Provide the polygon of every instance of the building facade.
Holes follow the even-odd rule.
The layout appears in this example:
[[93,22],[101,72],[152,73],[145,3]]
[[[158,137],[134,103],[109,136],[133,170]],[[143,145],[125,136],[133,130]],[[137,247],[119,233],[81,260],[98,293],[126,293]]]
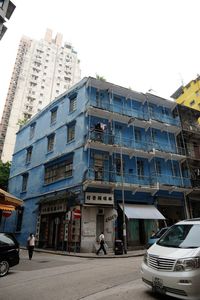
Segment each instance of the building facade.
[[6,22],[6,18],[8,21],[12,15],[13,11],[14,11],[16,6],[11,2],[13,1],[7,0],[1,0],[0,3],[0,41],[6,32],[7,28],[4,24]]
[[15,143],[16,133],[21,125],[42,109],[44,107],[74,84],[80,80],[80,63],[76,53],[71,44],[67,43],[62,44],[62,35],[58,33],[54,40],[52,37],[52,32],[49,28],[46,32],[44,39],[38,41],[27,37],[22,37],[20,42],[14,67],[7,95],[0,126],[0,157],[3,162],[11,161]]
[[198,75],[199,76],[195,79],[190,81],[188,84],[184,86],[181,86],[170,96],[177,101],[177,103],[200,111],[200,76]]
[[[36,233],[39,247],[62,249],[74,249],[82,251],[93,251],[96,239],[101,231],[104,231],[107,243],[111,248],[116,238],[123,238],[123,217],[125,213],[128,248],[144,245],[153,230],[166,225],[170,225],[188,216],[187,201],[187,195],[192,191],[191,177],[186,161],[186,152],[182,135],[181,123],[177,103],[151,94],[143,94],[106,82],[89,77],[85,78],[64,94],[53,101],[19,130],[12,162],[9,184],[9,191],[24,200],[22,227],[16,233],[21,244],[25,244],[26,238],[30,232]],[[7,224],[7,230],[14,231],[17,218],[13,215]],[[179,145],[176,138],[179,137]]]
[[199,121],[200,115],[200,111],[180,105],[179,104],[178,109],[182,127],[181,137],[177,137],[177,141],[180,146],[183,145],[180,141],[184,141],[184,147],[186,151],[186,159],[185,163],[189,169],[190,177],[191,175],[191,180],[192,190],[188,193],[187,198],[187,204],[190,216],[195,217],[200,217],[200,126]]

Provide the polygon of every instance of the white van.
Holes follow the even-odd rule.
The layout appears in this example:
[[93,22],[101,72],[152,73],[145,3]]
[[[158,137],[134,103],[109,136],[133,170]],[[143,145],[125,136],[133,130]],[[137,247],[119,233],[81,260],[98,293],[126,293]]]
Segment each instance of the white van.
[[159,240],[149,248],[145,254],[141,269],[142,279],[146,286],[150,287],[154,293],[155,292],[169,295],[181,299],[186,299],[195,300],[200,299],[200,218],[196,219],[193,219],[181,221],[169,228]]

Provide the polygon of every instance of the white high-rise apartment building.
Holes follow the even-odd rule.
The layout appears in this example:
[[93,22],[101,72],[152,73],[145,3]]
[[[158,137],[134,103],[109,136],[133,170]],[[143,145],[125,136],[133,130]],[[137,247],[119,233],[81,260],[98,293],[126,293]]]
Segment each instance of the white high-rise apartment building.
[[14,67],[5,104],[0,127],[0,159],[4,162],[12,160],[12,156],[14,149],[16,133],[19,129],[20,124],[29,119],[58,96],[67,90],[81,79],[80,62],[75,51],[70,43],[66,43],[62,44],[62,35],[58,33],[54,40],[52,37],[52,31],[48,28],[44,38],[39,41],[23,36],[20,42]]

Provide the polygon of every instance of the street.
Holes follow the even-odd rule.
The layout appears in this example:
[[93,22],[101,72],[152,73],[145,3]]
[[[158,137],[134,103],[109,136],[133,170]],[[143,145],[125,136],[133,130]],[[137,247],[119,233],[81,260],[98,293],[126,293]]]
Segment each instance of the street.
[[130,300],[145,299],[170,300],[170,297],[166,297],[154,295],[143,285],[140,276],[140,265],[143,257],[121,258],[99,259],[81,258],[34,252],[33,259],[29,262],[26,251],[21,250],[20,255],[21,259],[20,264],[12,268],[7,276],[0,279],[0,300],[41,300],[65,300],[98,300],[96,299],[112,300],[117,299]]

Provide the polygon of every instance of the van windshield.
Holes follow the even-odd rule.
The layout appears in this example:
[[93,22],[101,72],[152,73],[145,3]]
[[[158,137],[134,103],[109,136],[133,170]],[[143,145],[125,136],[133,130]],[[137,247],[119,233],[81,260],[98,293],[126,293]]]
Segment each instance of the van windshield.
[[157,243],[158,245],[167,247],[182,248],[195,248],[200,247],[200,225],[196,224],[191,225],[185,224],[181,224],[179,225],[173,225],[161,238]]

